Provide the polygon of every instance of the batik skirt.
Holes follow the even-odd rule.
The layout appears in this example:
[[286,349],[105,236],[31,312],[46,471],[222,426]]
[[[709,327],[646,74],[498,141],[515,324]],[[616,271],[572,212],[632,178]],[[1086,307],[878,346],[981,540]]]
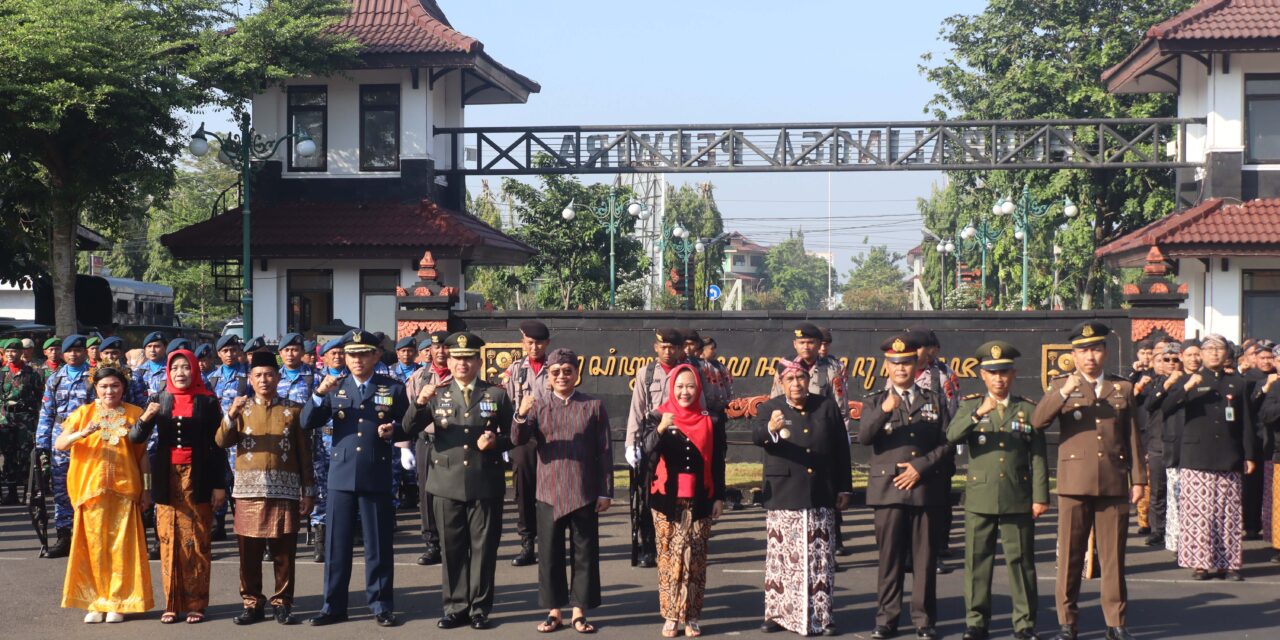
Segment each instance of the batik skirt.
[[1166,468],[1166,522],[1165,545],[1167,550],[1177,552],[1181,527],[1180,518],[1180,500],[1182,489],[1181,470],[1177,468]]
[[213,512],[211,503],[199,503],[194,500],[194,490],[191,464],[170,464],[169,483],[170,505],[156,505],[156,528],[160,549],[160,561],[166,611],[177,613],[190,612],[203,613],[209,602],[211,571],[211,531]]
[[651,511],[654,518],[660,611],[664,619],[676,621],[681,624],[700,618],[704,600],[708,559],[708,543],[711,532],[712,518],[692,519],[692,507],[683,509],[679,519],[670,519],[657,510]]
[[825,627],[832,625],[832,606],[835,570],[834,554],[834,510],[827,508],[800,510],[771,510],[766,514],[767,541],[765,575],[765,620],[775,622],[790,631],[804,635],[819,635]]
[[1178,562],[1181,567],[1214,571],[1239,570],[1242,563],[1243,512],[1242,507],[1242,474],[1238,472],[1226,472],[1183,469],[1181,475],[1182,492],[1179,509],[1180,523],[1178,550]]

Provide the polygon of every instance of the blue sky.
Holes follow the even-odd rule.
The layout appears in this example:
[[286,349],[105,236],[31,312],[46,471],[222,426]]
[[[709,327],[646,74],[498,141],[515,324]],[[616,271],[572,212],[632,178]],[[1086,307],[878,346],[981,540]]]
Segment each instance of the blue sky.
[[[928,119],[922,109],[935,90],[917,71],[922,53],[946,54],[937,32],[947,15],[979,12],[986,4],[978,0],[918,0],[890,4],[857,0],[795,0],[789,3],[748,0],[650,0],[642,3],[607,0],[437,0],[455,28],[482,41],[494,58],[541,83],[542,90],[523,105],[472,106],[465,113],[469,126],[863,121]],[[850,258],[868,245],[885,244],[902,254],[921,241],[921,230],[914,199],[927,195],[942,174],[922,172],[831,173],[832,248],[841,274],[851,266]],[[667,176],[672,185],[712,180],[727,229],[740,231],[762,244],[774,244],[803,227],[810,250],[827,250],[827,173]],[[477,193],[480,179],[471,179],[468,188]]]
[[[711,0],[656,0],[640,3],[592,0],[439,0],[454,27],[481,40],[491,56],[538,81],[544,88],[524,105],[469,107],[465,116],[468,126],[520,125],[858,121],[927,119],[922,109],[935,90],[916,70],[922,53],[946,51],[937,36],[943,19],[956,13],[978,13],[986,3],[975,0],[924,1],[885,3],[848,0],[780,2]],[[841,273],[868,241],[903,253],[921,240],[915,202],[943,177],[937,173],[878,172],[831,174],[833,228],[832,246]],[[711,181],[728,229],[739,230],[760,243],[771,244],[786,238],[790,229],[804,227],[810,249],[826,251],[827,173],[667,176],[670,183]]]

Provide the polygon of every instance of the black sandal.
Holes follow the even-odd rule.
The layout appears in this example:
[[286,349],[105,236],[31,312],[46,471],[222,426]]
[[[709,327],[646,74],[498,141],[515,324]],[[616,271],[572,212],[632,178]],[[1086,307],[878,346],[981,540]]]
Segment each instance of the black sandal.
[[586,616],[580,616],[573,619],[571,623],[576,632],[582,634],[594,634],[596,630],[587,620]]
[[548,615],[546,620],[543,624],[536,628],[539,633],[550,633],[558,631],[564,627],[562,619],[554,616]]

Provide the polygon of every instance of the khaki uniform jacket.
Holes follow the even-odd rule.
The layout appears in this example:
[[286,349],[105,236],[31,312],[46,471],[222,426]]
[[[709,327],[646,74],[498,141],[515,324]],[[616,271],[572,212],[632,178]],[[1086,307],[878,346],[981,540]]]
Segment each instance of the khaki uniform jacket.
[[[438,391],[425,406],[411,402],[403,422],[406,433],[412,438],[421,433],[427,433],[433,448],[427,460],[419,460],[417,464],[430,464],[430,470],[424,490],[432,495],[458,501],[470,501],[484,499],[501,499],[505,493],[505,469],[502,453],[512,448],[510,432],[514,412],[507,394],[502,388],[477,379],[470,394],[470,403],[464,403],[462,390],[456,380]],[[478,440],[485,431],[494,431],[497,438],[492,448],[482,451],[478,448]]]
[[1032,424],[1037,429],[1046,429],[1057,419],[1060,429],[1057,474],[1059,495],[1127,497],[1131,485],[1145,485],[1147,481],[1147,467],[1135,415],[1140,408],[1135,406],[1130,381],[1115,375],[1106,375],[1101,379],[1102,394],[1096,396],[1094,388],[1086,383],[1079,385],[1069,398],[1064,398],[1061,392],[1067,376],[1055,379],[1033,413]]
[[977,420],[975,414],[987,395],[975,394],[963,398],[947,430],[947,440],[953,444],[967,443],[970,459],[966,475],[965,510],[977,514],[995,515],[1030,514],[1032,503],[1048,504],[1049,500],[1049,485],[1046,438],[1043,430],[1032,429],[1030,421],[1036,406],[1024,397],[1010,395],[1008,404],[1001,412],[993,411]]

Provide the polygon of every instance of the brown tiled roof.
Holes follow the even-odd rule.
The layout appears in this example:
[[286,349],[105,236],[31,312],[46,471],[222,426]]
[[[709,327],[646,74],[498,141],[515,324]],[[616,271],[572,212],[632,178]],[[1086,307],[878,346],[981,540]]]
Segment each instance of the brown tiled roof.
[[362,44],[364,53],[477,53],[484,47],[479,41],[453,29],[438,6],[431,0],[352,0],[352,12],[334,30],[354,37]]
[[[455,257],[482,264],[521,264],[537,252],[533,248],[494,229],[472,215],[443,208],[428,199],[417,203],[386,202],[358,203],[294,201],[255,206],[252,213],[251,247],[254,258],[317,258],[420,257],[423,251],[430,249],[439,257]],[[238,257],[241,251],[242,216],[238,208],[163,236],[161,241],[177,259],[221,259]]]
[[1146,37],[1163,40],[1245,39],[1250,38],[1271,38],[1280,37],[1280,0],[1202,0],[1193,7],[1151,28]]
[[732,250],[767,253],[770,248],[755,243],[739,232],[731,232],[728,244],[728,248]]
[[1173,214],[1129,233],[1097,249],[1095,255],[1127,264],[1145,255],[1151,246],[1158,246],[1168,258],[1201,257],[1212,255],[1280,255],[1280,199],[1260,199],[1238,204],[1228,204],[1220,199],[1210,199],[1194,207]]

